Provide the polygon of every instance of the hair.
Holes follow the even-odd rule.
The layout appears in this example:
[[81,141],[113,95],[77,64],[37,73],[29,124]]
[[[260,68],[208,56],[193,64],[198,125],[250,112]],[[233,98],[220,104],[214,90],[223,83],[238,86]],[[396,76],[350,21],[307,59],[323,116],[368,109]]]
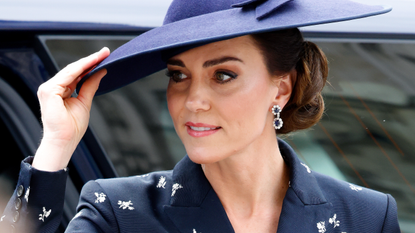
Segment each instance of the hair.
[[298,76],[292,78],[293,89],[289,100],[281,112],[281,118],[284,123],[283,127],[275,132],[279,134],[287,134],[291,132],[308,128],[316,124],[320,119],[324,112],[324,101],[321,93],[326,81],[328,73],[328,68],[327,59],[324,53],[320,50],[316,44],[308,41],[304,41],[302,34],[297,28],[261,33],[251,35],[264,57],[265,64],[270,74],[275,75],[280,75],[287,74],[295,70]]

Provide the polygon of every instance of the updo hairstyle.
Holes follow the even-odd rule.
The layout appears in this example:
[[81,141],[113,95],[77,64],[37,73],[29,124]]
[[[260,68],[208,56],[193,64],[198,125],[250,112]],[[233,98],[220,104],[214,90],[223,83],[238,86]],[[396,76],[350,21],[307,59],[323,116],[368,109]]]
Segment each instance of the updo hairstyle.
[[270,74],[275,75],[282,75],[290,73],[294,68],[298,75],[292,79],[293,87],[291,96],[288,102],[282,110],[281,117],[284,123],[283,127],[275,132],[279,134],[287,134],[294,131],[308,128],[316,124],[321,118],[324,111],[324,101],[321,92],[326,82],[328,71],[328,66],[326,57],[316,44],[304,40],[302,34],[297,28],[262,33],[251,35],[264,57],[264,61]]

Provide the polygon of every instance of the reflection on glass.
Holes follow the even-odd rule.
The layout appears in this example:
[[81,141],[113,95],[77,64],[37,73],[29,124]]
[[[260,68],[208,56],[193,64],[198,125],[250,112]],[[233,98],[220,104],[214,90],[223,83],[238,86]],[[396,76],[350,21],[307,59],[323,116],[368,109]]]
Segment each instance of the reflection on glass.
[[324,90],[327,109],[322,120],[313,129],[303,132],[299,132],[289,137],[288,141],[308,165],[316,171],[383,192],[393,194],[398,204],[400,221],[403,232],[415,232],[415,158],[414,154],[415,146],[415,141],[413,137],[415,129],[415,74],[415,44],[381,43],[326,43],[318,43],[328,57],[330,64],[329,83]]
[[[415,144],[413,137],[415,124],[415,43],[401,42],[387,43],[355,43],[318,42],[319,46],[324,50],[330,63],[329,82],[324,91],[327,110],[321,121],[311,129],[287,135],[285,139],[296,150],[300,158],[314,170],[356,184],[392,194],[398,202],[400,223],[403,232],[415,232]],[[91,125],[102,143],[119,174],[123,176],[140,174],[161,169],[171,169],[177,161],[185,155],[184,147],[176,134],[168,112],[165,97],[165,89],[168,81],[161,71],[151,76],[113,92],[95,98],[91,114]],[[50,50],[60,66],[69,62],[67,58],[77,58],[92,53],[104,45],[117,46],[125,41],[105,39],[98,43],[94,40],[79,40],[73,41],[55,40],[50,43]]]

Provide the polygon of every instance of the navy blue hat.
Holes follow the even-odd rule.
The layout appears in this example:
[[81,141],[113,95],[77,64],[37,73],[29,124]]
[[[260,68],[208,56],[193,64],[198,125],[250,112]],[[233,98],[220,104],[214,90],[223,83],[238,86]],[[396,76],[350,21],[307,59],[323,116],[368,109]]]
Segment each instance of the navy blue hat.
[[[369,6],[347,0],[174,0],[171,4],[166,15],[162,26],[142,34],[115,50],[110,55],[88,74],[88,76],[103,68],[107,68],[107,74],[102,80],[97,95],[111,91],[166,68],[165,59],[175,54],[200,45],[250,34],[340,21],[355,19],[385,13],[391,10],[391,7],[379,6]],[[78,87],[82,84],[82,80]]]

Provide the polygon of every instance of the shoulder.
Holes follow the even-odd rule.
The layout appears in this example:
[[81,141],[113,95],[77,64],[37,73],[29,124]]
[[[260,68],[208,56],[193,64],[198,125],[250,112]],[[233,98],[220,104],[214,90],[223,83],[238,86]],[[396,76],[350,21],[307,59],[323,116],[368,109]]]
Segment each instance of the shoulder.
[[172,179],[172,171],[157,171],[159,172],[154,172],[146,174],[134,176],[127,177],[123,177],[104,179],[99,179],[95,181],[103,188],[109,190],[117,190],[121,189],[125,190],[136,189],[137,187],[142,188],[166,188],[165,184]]
[[119,232],[135,232],[139,229],[147,229],[149,225],[154,228],[152,232],[166,232],[165,228],[169,223],[167,219],[163,216],[164,210],[164,206],[169,204],[172,190],[172,171],[164,171],[160,172],[155,172],[139,176],[105,179],[101,179],[87,182],[82,189],[80,200],[78,207],[78,215],[75,219],[79,222],[73,225],[79,226],[82,219],[78,217],[91,218],[88,222],[92,222],[101,227],[103,226],[108,229],[114,229],[119,228]]
[[[106,179],[100,179],[93,181],[89,181],[83,188],[84,191],[92,189],[98,189],[106,195],[110,199],[137,199],[138,196],[142,201],[150,201],[155,198],[159,202],[163,199],[169,198],[168,190],[171,185],[169,185],[172,181],[172,171],[160,171],[136,176],[114,178]],[[155,195],[156,192],[160,195]]]
[[346,199],[355,198],[362,201],[375,198],[376,201],[382,202],[386,198],[386,194],[364,187],[351,183],[341,180],[336,179],[323,174],[317,172],[313,172],[320,187],[324,193],[326,197],[331,198],[339,198]]
[[[345,181],[335,179],[325,175],[315,172],[313,173],[325,197],[332,207],[337,216],[348,220],[348,225],[374,227],[375,226],[379,228],[380,232],[399,232],[399,227],[397,219],[397,206],[394,198],[390,195],[364,187],[359,186]],[[390,229],[390,231],[386,231],[386,229]]]

